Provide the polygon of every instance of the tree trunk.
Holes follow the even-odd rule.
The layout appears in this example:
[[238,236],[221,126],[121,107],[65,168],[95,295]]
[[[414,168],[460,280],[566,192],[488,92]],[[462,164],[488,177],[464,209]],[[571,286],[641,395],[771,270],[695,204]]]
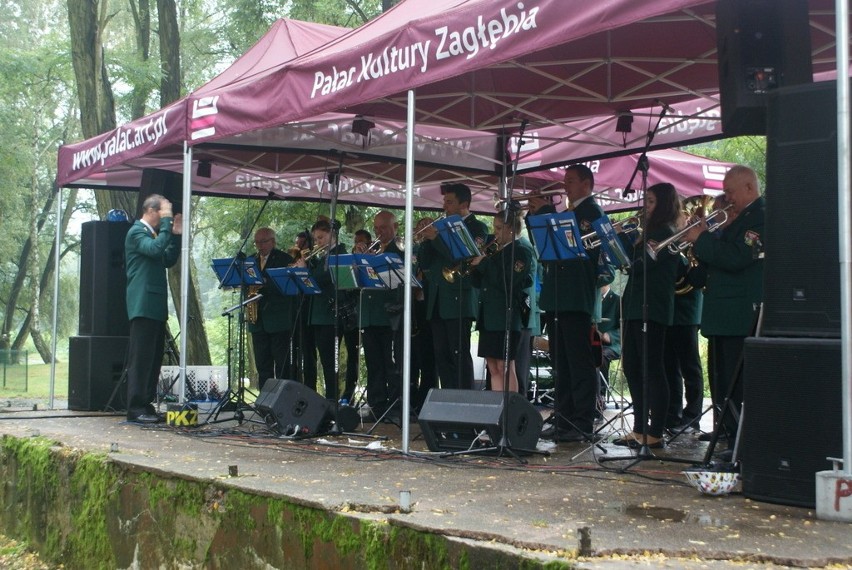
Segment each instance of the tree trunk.
[[176,8],[174,0],[157,0],[160,44],[161,78],[160,103],[162,107],[178,99],[181,93],[180,37]]

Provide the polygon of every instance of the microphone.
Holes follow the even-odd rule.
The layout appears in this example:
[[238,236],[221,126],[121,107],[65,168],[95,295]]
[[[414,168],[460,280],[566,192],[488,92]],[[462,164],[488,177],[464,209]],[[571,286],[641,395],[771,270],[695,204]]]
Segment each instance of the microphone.
[[622,194],[622,198],[627,198],[631,195],[636,193],[636,190],[629,187],[627,187],[623,189]]
[[664,109],[667,113],[674,114],[676,113],[676,110],[672,107],[660,99],[655,99],[655,102]]

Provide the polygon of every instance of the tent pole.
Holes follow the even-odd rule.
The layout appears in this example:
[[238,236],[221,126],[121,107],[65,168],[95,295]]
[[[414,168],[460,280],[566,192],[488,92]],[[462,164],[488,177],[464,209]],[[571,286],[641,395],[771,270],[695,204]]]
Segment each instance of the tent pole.
[[405,211],[404,218],[404,287],[403,332],[402,387],[402,450],[405,454],[409,453],[410,437],[410,388],[411,372],[409,364],[411,359],[412,275],[413,220],[414,168],[415,114],[415,90],[408,90],[407,97],[406,173]]
[[62,210],[62,188],[57,186],[57,201],[54,252],[54,290],[52,312],[52,343],[51,353],[52,355],[50,373],[49,392],[48,409],[54,409],[56,363],[57,359],[57,330],[58,320],[59,280],[60,257]]
[[179,313],[180,327],[179,387],[178,398],[181,403],[185,401],[186,370],[188,307],[189,276],[190,262],[190,236],[191,202],[192,156],[193,156],[192,147],[184,140],[184,153],[182,198],[183,202],[183,223],[181,241],[181,270],[180,293],[180,309]]
[[838,200],[841,307],[841,358],[843,437],[843,472],[848,478],[852,473],[852,401],[852,365],[849,344],[852,340],[852,326],[850,319],[852,273],[850,273],[850,206],[850,171],[852,167],[850,156],[850,106],[848,73],[849,59],[848,37],[849,32],[848,21],[849,10],[847,0],[836,0],[836,37],[838,132],[837,152],[838,156]]

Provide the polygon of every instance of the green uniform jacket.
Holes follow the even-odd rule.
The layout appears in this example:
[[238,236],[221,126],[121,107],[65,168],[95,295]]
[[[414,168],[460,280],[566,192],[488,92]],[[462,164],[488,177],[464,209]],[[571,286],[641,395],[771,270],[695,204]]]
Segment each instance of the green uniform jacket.
[[[432,240],[425,240],[418,252],[418,261],[429,282],[427,290],[427,318],[455,319],[462,318],[477,318],[479,292],[473,286],[469,275],[456,279],[454,283],[447,282],[442,275],[442,268],[447,267],[454,267],[460,263],[452,259],[448,250],[440,236]],[[486,225],[471,214],[464,219],[464,224],[481,249],[485,243],[488,232]],[[439,306],[439,315],[434,315],[436,302]]]
[[[346,254],[346,248],[340,243],[330,251],[327,255],[314,257],[308,261],[309,272],[316,281],[322,292],[318,294],[310,296],[310,312],[309,325],[335,325],[334,312],[335,284],[327,267],[326,259],[328,255],[341,254]],[[338,304],[342,303],[347,292],[338,290]]]
[[[273,249],[268,257],[262,273],[264,285],[258,292],[264,296],[258,301],[258,318],[256,324],[248,323],[247,328],[250,333],[258,332],[277,333],[292,330],[298,298],[296,295],[283,295],[275,284],[266,273],[266,269],[287,267],[295,261],[288,253],[278,249]],[[256,253],[252,256],[259,269],[260,265],[260,257]]]
[[[527,240],[517,239],[513,254],[511,245],[504,246],[498,253],[484,259],[474,269],[472,273],[473,282],[480,288],[480,309],[477,322],[479,330],[492,331],[506,330],[509,283],[511,279],[512,298],[511,303],[511,325],[509,330],[519,331],[523,328],[530,328],[530,320],[537,309],[533,288],[533,278],[536,268],[536,257],[531,245]],[[522,323],[522,304],[527,304],[530,309],[526,324]]]
[[[689,292],[675,295],[675,310],[674,314],[673,325],[700,325],[703,302],[703,295],[702,288],[694,286]],[[691,266],[685,255],[681,254],[678,266],[678,273],[676,283],[691,283],[689,274],[697,269]]]
[[[394,289],[365,289],[361,291],[361,296],[359,310],[359,316],[360,320],[359,325],[361,328],[374,326],[390,326],[389,314],[386,305],[388,303],[402,303],[405,287],[401,286]],[[402,258],[404,254],[395,242],[390,242],[385,249],[383,253],[393,253],[398,255]]]
[[[593,315],[597,294],[596,289],[599,248],[587,250],[588,259],[576,259],[562,262],[544,261],[544,277],[540,299],[541,308],[546,312],[581,312]],[[581,235],[594,231],[591,223],[602,216],[603,212],[591,196],[581,202],[573,211],[577,219]]]
[[704,303],[700,330],[704,336],[747,336],[752,333],[757,307],[762,300],[763,272],[763,260],[759,256],[763,250],[763,235],[765,200],[760,197],[751,204],[717,237],[708,232],[701,233],[693,247],[693,254],[707,265],[707,280],[704,292]]
[[620,338],[621,326],[621,297],[610,289],[602,298],[601,303],[601,322],[597,323],[597,328],[600,333],[609,333],[610,339],[610,344],[605,346],[610,347],[617,354],[621,355],[621,342]]
[[[668,326],[672,325],[674,313],[674,292],[680,255],[673,255],[666,247],[659,253],[655,261],[648,256],[643,257],[643,249],[645,245],[659,243],[673,235],[673,228],[666,226],[655,231],[636,244],[632,259],[637,260],[631,267],[628,281],[623,294],[624,302],[623,308],[625,320],[644,320],[643,309],[644,299],[647,298],[647,320]],[[645,290],[648,295],[642,295]]]
[[138,219],[128,231],[125,242],[125,262],[127,282],[126,297],[128,320],[141,317],[165,322],[168,318],[168,292],[166,268],[173,266],[179,258],[181,236],[172,234],[173,217],[163,217],[160,221],[159,233],[155,236],[151,230]]

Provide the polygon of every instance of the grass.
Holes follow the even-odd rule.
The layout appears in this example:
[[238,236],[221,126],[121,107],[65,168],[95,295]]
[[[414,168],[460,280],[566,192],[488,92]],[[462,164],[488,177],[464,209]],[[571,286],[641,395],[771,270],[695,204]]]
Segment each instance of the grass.
[[[51,366],[40,362],[36,363],[31,361],[26,365],[6,365],[5,370],[6,385],[0,385],[0,399],[15,399],[19,398],[32,399],[48,399],[50,394],[50,384]],[[67,399],[68,393],[68,362],[66,357],[56,364],[54,397],[58,399]],[[0,364],[0,375],[4,371]]]

